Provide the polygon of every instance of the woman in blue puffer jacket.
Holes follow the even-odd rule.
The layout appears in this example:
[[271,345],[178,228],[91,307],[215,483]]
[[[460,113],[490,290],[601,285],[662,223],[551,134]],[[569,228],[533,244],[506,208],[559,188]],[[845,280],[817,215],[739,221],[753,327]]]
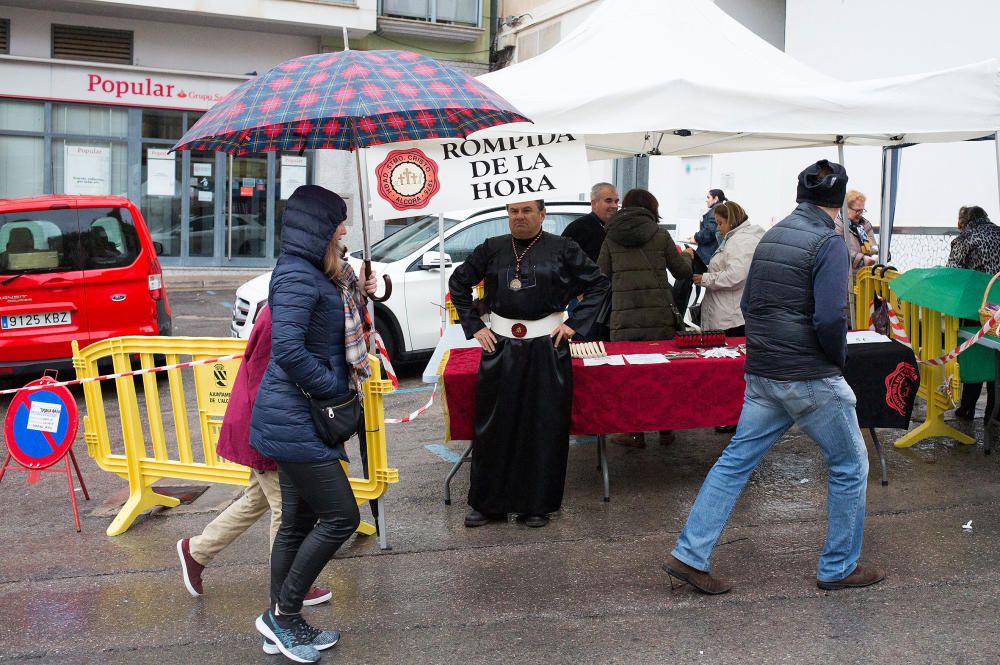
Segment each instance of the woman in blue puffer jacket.
[[[318,399],[333,398],[357,389],[369,374],[360,319],[365,301],[354,274],[344,258],[340,240],[345,233],[346,204],[338,195],[316,185],[299,186],[288,200],[283,217],[281,252],[271,277],[268,300],[272,317],[272,352],[251,414],[250,446],[277,463],[282,499],[282,524],[275,539],[271,557],[270,608],[256,619],[256,628],[286,656],[299,662],[317,662],[320,649],[331,647],[339,638],[337,631],[313,629],[301,616],[303,598],[327,562],[356,529],[360,519],[355,498],[340,462],[347,459],[342,446],[330,447],[322,441],[313,424],[306,392]],[[375,292],[374,274],[363,284],[367,293]]]

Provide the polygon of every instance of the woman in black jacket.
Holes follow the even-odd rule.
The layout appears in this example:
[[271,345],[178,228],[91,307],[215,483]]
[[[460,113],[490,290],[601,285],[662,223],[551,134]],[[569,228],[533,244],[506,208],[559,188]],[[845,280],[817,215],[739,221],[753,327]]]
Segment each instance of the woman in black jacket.
[[[264,652],[280,652],[296,662],[318,662],[321,650],[332,646],[340,639],[337,631],[315,629],[300,616],[304,596],[333,554],[355,532],[360,520],[357,504],[341,461],[348,461],[342,444],[333,447],[324,443],[312,422],[308,394],[317,399],[329,399],[357,390],[370,373],[361,325],[365,301],[339,241],[345,233],[346,204],[339,196],[317,185],[300,186],[288,200],[283,217],[280,254],[271,277],[268,300],[272,316],[272,351],[251,416],[251,447],[277,462],[282,499],[282,522],[271,553],[270,608],[256,619],[257,630],[265,636]],[[365,283],[365,292],[372,293],[377,285],[373,274]]]

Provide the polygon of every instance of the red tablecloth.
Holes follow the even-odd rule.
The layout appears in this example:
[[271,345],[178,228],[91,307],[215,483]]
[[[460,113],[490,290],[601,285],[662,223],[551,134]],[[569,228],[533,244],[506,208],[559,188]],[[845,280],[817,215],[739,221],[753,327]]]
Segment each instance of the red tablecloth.
[[[572,360],[574,389],[571,434],[602,434],[620,432],[674,430],[709,427],[737,423],[741,411],[745,386],[741,358],[676,359],[664,364],[612,366],[608,365],[586,367],[580,359]],[[481,348],[452,349],[444,371],[446,410],[450,439],[469,440],[473,437],[476,381]],[[661,353],[681,350],[672,341],[604,343],[608,354]],[[743,337],[727,339],[729,347],[744,343]]]

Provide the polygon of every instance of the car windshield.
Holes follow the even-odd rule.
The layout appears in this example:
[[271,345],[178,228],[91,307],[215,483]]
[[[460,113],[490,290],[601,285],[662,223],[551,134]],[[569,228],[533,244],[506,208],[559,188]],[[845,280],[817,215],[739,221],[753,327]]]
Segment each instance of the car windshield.
[[[397,232],[374,244],[371,249],[371,257],[373,261],[388,263],[397,261],[405,258],[434,238],[438,232],[438,217],[434,215],[421,218]],[[444,218],[444,225],[445,231],[449,230],[462,220]]]

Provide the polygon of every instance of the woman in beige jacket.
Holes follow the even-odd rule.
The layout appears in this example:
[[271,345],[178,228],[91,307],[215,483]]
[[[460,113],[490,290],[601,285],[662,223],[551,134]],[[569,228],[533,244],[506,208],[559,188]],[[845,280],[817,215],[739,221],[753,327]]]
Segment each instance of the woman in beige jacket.
[[724,330],[728,336],[744,336],[745,332],[740,303],[754,252],[764,232],[761,227],[747,223],[747,214],[740,205],[732,201],[726,201],[714,207],[719,237],[719,247],[710,260],[708,272],[694,277],[695,282],[707,290],[701,306],[701,321],[703,329]]

